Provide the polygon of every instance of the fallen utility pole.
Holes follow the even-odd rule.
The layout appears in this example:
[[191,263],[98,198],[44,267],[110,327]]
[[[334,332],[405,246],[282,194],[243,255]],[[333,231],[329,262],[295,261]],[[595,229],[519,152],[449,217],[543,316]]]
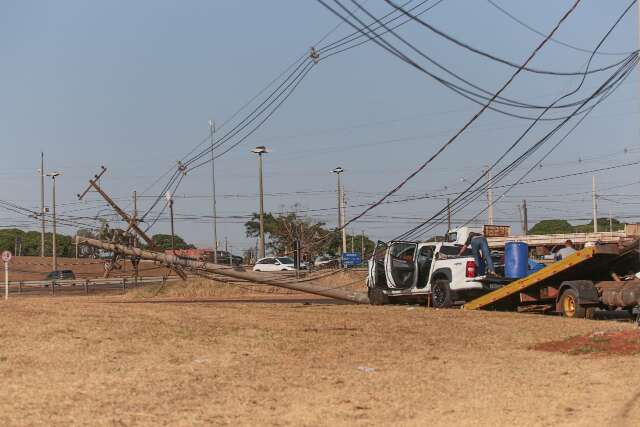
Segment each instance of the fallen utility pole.
[[321,284],[310,282],[284,282],[267,278],[260,274],[252,273],[230,269],[229,267],[207,262],[203,262],[180,258],[174,255],[170,255],[126,246],[83,237],[79,237],[80,243],[113,252],[155,261],[169,265],[178,266],[215,273],[221,275],[267,285],[284,288],[340,300],[363,304],[369,303],[368,297],[363,293],[341,289],[328,289]]
[[[76,195],[80,201],[89,191],[93,187],[121,217],[124,221],[128,223],[128,230],[133,229],[147,244],[152,250],[155,249],[155,244],[151,238],[139,227],[137,218],[132,218],[113,201],[101,188],[98,184],[98,181],[102,175],[107,171],[106,167],[102,166],[100,174],[94,176],[95,179],[89,179],[89,187],[81,194]],[[186,280],[186,274],[176,267],[175,271],[178,276],[184,280]]]

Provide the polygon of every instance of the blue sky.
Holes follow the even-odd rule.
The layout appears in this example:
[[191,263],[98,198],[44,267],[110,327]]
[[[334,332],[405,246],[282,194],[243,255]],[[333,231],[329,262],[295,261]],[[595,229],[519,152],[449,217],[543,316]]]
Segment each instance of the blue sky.
[[[104,188],[127,207],[133,190],[141,192],[208,135],[208,119],[221,123],[339,22],[337,18],[315,1],[274,0],[270,1],[4,1],[0,3],[0,54],[4,60],[0,72],[0,147],[0,198],[29,207],[39,206],[39,152],[45,151],[46,169],[64,171],[57,188],[61,215],[93,216],[108,213],[94,194],[86,202],[77,203],[75,196],[103,163],[109,170],[103,181]],[[275,212],[299,204],[298,209],[313,209],[312,217],[335,225],[335,176],[329,172],[338,164],[345,168],[344,180],[349,204],[359,205],[371,202],[402,180],[477,111],[478,107],[419,73],[373,44],[367,44],[319,63],[276,114],[257,133],[216,162],[220,238],[228,237],[233,248],[245,248],[255,243],[244,238],[243,217],[257,210],[257,160],[248,150],[257,145],[266,145],[273,151],[265,157],[266,210]],[[640,160],[638,136],[638,86],[635,74],[579,127],[531,177],[535,179]],[[459,191],[514,140],[527,123],[488,112],[434,163],[399,192],[400,197],[427,192],[442,193]],[[520,64],[541,40],[540,36],[512,22],[485,1],[445,0],[423,17],[432,24],[465,41]],[[518,225],[517,203],[527,197],[531,221],[552,217],[590,218],[590,174],[572,178],[519,187],[496,206],[496,222]],[[514,70],[461,50],[415,24],[406,24],[399,33],[466,78],[492,91],[501,86]],[[555,36],[561,41],[591,49],[628,2],[585,0]],[[379,239],[393,238],[446,203],[440,198],[388,205],[377,209],[351,228]],[[632,195],[640,194],[636,167],[627,167],[596,175],[604,196],[600,201],[600,216],[640,217]],[[176,193],[176,215],[210,215],[210,168],[206,166],[189,173]],[[504,94],[542,104],[577,85],[577,77],[545,77],[522,73]],[[548,32],[572,2],[551,0],[533,2],[499,0],[499,4],[540,31]],[[550,42],[532,63],[533,67],[563,71],[581,69],[589,56]],[[635,8],[621,23],[602,50],[615,52],[635,50],[638,43]],[[178,220],[177,232],[198,245],[211,245],[210,221]],[[35,228],[37,224],[10,212],[0,211],[0,224]],[[383,0],[369,0],[365,5],[379,15],[390,11]],[[483,205],[479,201],[460,214],[459,219],[471,218]],[[352,31],[343,24],[327,40],[332,41]],[[595,65],[608,64],[622,57],[598,55]],[[162,219],[151,232],[168,232],[168,223]],[[602,76],[587,81],[586,88],[594,88]],[[154,196],[161,190],[157,185],[142,196]],[[360,212],[361,207],[348,208],[348,218]],[[142,209],[153,198],[141,198]]]

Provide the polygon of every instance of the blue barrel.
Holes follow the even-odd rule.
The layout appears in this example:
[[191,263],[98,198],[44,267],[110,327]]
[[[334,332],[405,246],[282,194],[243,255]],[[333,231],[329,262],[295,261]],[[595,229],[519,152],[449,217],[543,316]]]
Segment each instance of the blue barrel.
[[523,242],[507,242],[505,245],[505,277],[510,278],[521,278],[527,276],[528,270],[528,245]]

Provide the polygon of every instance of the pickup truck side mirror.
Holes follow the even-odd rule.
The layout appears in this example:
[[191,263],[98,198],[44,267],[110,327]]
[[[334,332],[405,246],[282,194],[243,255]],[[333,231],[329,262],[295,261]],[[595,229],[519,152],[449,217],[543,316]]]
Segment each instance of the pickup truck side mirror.
[[439,252],[436,252],[434,255],[434,260],[438,260],[440,255],[439,256]]

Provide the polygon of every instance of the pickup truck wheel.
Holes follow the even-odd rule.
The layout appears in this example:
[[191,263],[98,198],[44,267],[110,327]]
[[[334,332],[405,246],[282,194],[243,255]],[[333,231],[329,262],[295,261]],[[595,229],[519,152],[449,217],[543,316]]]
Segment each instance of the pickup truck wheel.
[[586,309],[579,304],[578,292],[573,289],[566,289],[563,293],[560,300],[560,309],[563,316],[570,318],[586,318]]
[[381,289],[373,287],[368,288],[368,293],[369,301],[371,305],[384,305],[389,303],[388,295],[385,295]]
[[437,279],[431,288],[433,308],[447,308],[453,305],[452,297],[452,293],[449,285],[449,281],[445,279]]

